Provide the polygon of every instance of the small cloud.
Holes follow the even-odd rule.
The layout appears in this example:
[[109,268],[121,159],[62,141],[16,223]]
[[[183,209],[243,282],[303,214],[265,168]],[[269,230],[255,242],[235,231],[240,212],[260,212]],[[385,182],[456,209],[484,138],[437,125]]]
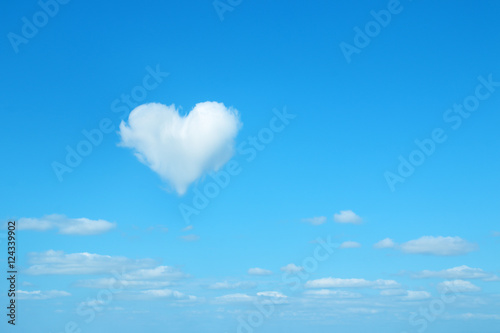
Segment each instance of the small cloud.
[[190,242],[198,241],[201,238],[197,235],[193,234],[188,234],[190,235],[181,236],[179,237],[185,241]]
[[477,250],[477,245],[469,242],[459,237],[444,237],[440,236],[436,237],[430,236],[423,236],[421,238],[404,243],[399,246],[402,252],[412,254],[422,254],[442,256],[449,256],[462,255]]
[[104,220],[93,220],[86,218],[69,218],[63,215],[54,214],[48,215],[41,218],[19,218],[18,225],[19,230],[27,230],[44,231],[52,229],[58,229],[59,234],[74,235],[92,235],[104,233],[116,227],[116,223],[112,223]]
[[299,273],[297,272],[303,271],[303,267],[298,266],[293,263],[291,263],[285,266],[280,268],[281,271],[292,274]]
[[416,279],[431,278],[456,279],[482,279],[485,281],[493,281],[499,278],[492,273],[488,273],[483,270],[479,268],[472,268],[465,265],[439,271],[433,271],[425,270],[421,272],[411,274],[411,277]]
[[449,291],[456,292],[454,293],[476,292],[481,291],[481,288],[473,284],[469,281],[461,280],[452,280],[450,281],[445,281],[441,283],[438,284],[437,289],[442,293]]
[[19,299],[20,299],[43,300],[48,299],[71,296],[71,294],[65,291],[54,290],[46,291],[39,291],[41,290],[34,291],[30,291],[18,290],[17,293]]
[[334,214],[334,221],[340,223],[344,223],[359,224],[362,222],[362,218],[360,217],[351,210],[346,210],[344,211],[339,211],[341,212],[337,214]]
[[146,290],[141,292],[141,294],[149,298],[158,298],[177,299],[195,299],[196,297],[194,296],[186,295],[178,291],[167,289],[156,289],[154,290]]
[[337,290],[322,289],[318,290],[308,290],[304,292],[305,295],[314,297],[323,298],[356,298],[361,298],[362,296],[361,294],[342,290]]
[[348,241],[341,243],[339,248],[343,249],[352,248],[360,248],[361,246],[361,244],[357,242],[353,241]]
[[305,285],[306,288],[365,288],[382,289],[399,288],[400,284],[393,280],[384,280],[380,279],[373,281],[363,279],[353,278],[348,279],[336,278],[329,277],[320,279],[307,281]]
[[189,231],[194,229],[195,228],[191,225],[187,226],[186,227],[181,230],[183,231]]
[[251,275],[271,275],[272,273],[272,271],[260,268],[251,268],[248,270],[248,274]]
[[209,289],[220,290],[241,289],[249,289],[254,288],[256,287],[256,283],[252,282],[238,282],[232,283],[225,281],[223,282],[218,282],[208,286]]
[[327,221],[327,217],[323,216],[319,216],[319,217],[306,218],[302,220],[303,222],[312,224],[313,225],[320,225],[326,222]]
[[214,300],[218,303],[241,303],[252,302],[256,300],[256,297],[250,296],[249,295],[240,293],[235,293],[237,294],[230,294],[218,297]]
[[386,238],[382,240],[375,244],[374,243],[374,248],[378,249],[389,248],[394,248],[396,245],[393,240],[389,238]]
[[396,244],[392,239],[387,238],[375,244],[373,248],[393,248],[408,254],[418,254],[442,256],[450,256],[463,255],[478,249],[478,245],[469,242],[459,237],[427,236],[423,236],[423,237],[400,244]]
[[401,300],[406,301],[416,301],[423,300],[431,298],[431,294],[429,292],[425,291],[414,291],[408,290],[405,296],[401,297]]

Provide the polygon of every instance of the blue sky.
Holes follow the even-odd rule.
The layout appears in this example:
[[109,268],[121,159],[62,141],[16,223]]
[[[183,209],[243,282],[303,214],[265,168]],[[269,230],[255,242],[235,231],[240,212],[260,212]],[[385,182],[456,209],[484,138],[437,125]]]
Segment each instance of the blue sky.
[[[2,222],[18,220],[18,317],[15,329],[2,320],[2,330],[61,332],[156,331],[193,332],[381,332],[499,332],[500,272],[496,256],[500,244],[498,159],[500,92],[498,16],[500,5],[492,2],[470,3],[416,1],[296,2],[235,1],[101,3],[72,1],[42,2],[7,3],[2,24],[2,116]],[[346,56],[342,44],[358,50]],[[84,156],[71,161],[68,150]],[[6,253],[0,260],[6,266]]]

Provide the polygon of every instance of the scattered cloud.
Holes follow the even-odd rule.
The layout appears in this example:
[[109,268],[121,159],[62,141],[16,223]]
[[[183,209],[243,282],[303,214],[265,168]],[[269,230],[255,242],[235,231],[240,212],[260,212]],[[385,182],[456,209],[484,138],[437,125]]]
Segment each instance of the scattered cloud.
[[65,291],[54,290],[46,291],[39,291],[41,290],[34,291],[30,291],[18,290],[17,292],[17,296],[20,300],[21,299],[42,300],[63,297],[71,296],[71,294]]
[[307,290],[303,293],[308,296],[320,298],[346,298],[350,299],[357,298],[361,298],[362,296],[361,294],[342,290],[341,290],[319,289],[321,290]]
[[416,273],[411,274],[411,277],[419,279],[426,278],[432,278],[455,279],[482,279],[488,281],[496,280],[499,278],[497,276],[491,273],[488,273],[483,270],[479,268],[472,268],[465,265],[439,271],[432,271],[426,270]]
[[309,223],[313,225],[320,225],[326,222],[327,221],[327,217],[323,216],[319,216],[319,217],[306,218],[301,221],[308,223]]
[[463,255],[478,249],[477,244],[471,243],[457,236],[456,237],[430,236],[423,236],[423,237],[400,244],[396,244],[392,239],[387,238],[375,244],[374,247],[378,249],[385,248],[393,248],[408,254],[420,254],[442,256],[450,256]]
[[338,213],[334,214],[334,221],[340,223],[344,223],[359,224],[362,222],[362,218],[360,217],[351,210],[346,210],[344,211],[340,211],[340,213]]
[[141,292],[141,294],[151,298],[157,298],[178,299],[191,299],[189,300],[196,299],[196,296],[186,295],[178,291],[173,290],[169,289],[155,289],[151,290],[146,290]]
[[76,235],[92,235],[104,233],[116,227],[116,223],[112,223],[104,220],[93,220],[86,218],[69,218],[63,215],[54,214],[48,215],[41,218],[19,218],[18,225],[19,230],[27,230],[44,231],[52,229],[58,229],[59,234]]
[[272,273],[272,271],[260,268],[251,268],[248,270],[248,274],[253,275],[271,275]]
[[280,268],[281,271],[292,274],[297,273],[304,270],[304,268],[296,265],[293,263],[291,263],[285,266]]
[[401,300],[406,301],[416,301],[423,300],[431,298],[432,295],[429,292],[425,291],[414,291],[408,290],[405,296],[401,297]]
[[221,290],[236,289],[249,289],[254,288],[256,287],[256,283],[252,282],[236,282],[232,283],[225,281],[223,282],[218,282],[208,286],[209,289]]
[[245,294],[239,293],[235,293],[237,294],[230,294],[222,296],[216,297],[215,300],[218,303],[235,303],[248,302],[252,302],[256,300],[256,297]]
[[442,256],[447,256],[462,255],[477,250],[477,245],[469,242],[459,237],[444,237],[440,236],[436,237],[430,236],[424,236],[418,239],[409,241],[400,245],[400,249],[405,253],[416,254],[424,254]]
[[373,281],[362,279],[353,278],[349,279],[335,278],[329,277],[320,279],[307,281],[305,285],[307,289],[308,288],[373,288],[377,289],[394,288],[399,288],[400,284],[393,280],[384,280],[380,279]]
[[201,238],[197,235],[193,234],[190,234],[188,235],[181,236],[179,237],[185,241],[190,242],[198,241]]
[[378,249],[389,248],[394,248],[396,245],[393,240],[389,238],[386,238],[382,240],[375,244],[374,243],[374,248]]
[[353,241],[346,241],[342,243],[341,243],[339,247],[340,249],[355,248],[360,248],[361,246],[361,244],[357,242]]
[[144,281],[124,280],[112,278],[103,278],[99,279],[83,280],[76,282],[75,286],[84,288],[105,289],[156,289],[166,287],[171,285],[171,282],[167,281]]
[[477,292],[481,290],[481,288],[473,284],[469,281],[461,280],[453,280],[449,281],[445,281],[441,283],[438,284],[437,288],[440,292],[444,292],[449,291],[462,293],[465,292]]
[[241,126],[237,110],[225,107],[223,103],[211,102],[197,103],[187,116],[181,116],[174,105],[168,106],[156,103],[143,104],[133,109],[128,118],[128,123],[122,120],[120,127],[121,145],[132,149],[139,161],[158,174],[163,180],[172,185],[179,195],[184,194],[188,186],[206,172],[216,171],[228,161],[234,155],[234,140]]
[[116,271],[117,272],[128,271],[155,266],[156,262],[151,259],[131,259],[124,257],[116,257],[105,255],[93,254],[85,252],[81,253],[66,254],[62,251],[49,250],[41,253],[28,253],[29,261],[32,265],[24,271],[25,274],[34,275],[57,274],[67,275],[82,274],[109,274]]

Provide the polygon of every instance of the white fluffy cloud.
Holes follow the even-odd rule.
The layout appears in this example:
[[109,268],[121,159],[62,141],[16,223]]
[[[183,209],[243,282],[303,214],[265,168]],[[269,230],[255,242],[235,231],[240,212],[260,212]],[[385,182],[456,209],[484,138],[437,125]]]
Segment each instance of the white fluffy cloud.
[[443,293],[447,291],[457,292],[461,293],[468,292],[477,292],[481,290],[481,288],[473,284],[469,281],[461,280],[452,280],[450,281],[445,281],[443,282],[438,284],[437,289],[441,292]]
[[394,288],[399,288],[400,284],[393,280],[384,280],[380,279],[372,281],[367,280],[363,279],[353,278],[348,279],[336,278],[329,277],[320,279],[307,281],[305,285],[307,289],[308,288],[373,288],[377,289]]
[[486,272],[479,268],[472,268],[465,265],[439,271],[433,271],[425,270],[421,272],[412,274],[411,277],[414,278],[432,278],[455,279],[482,279],[486,281],[491,281],[498,280],[497,276],[491,273]]
[[477,245],[469,242],[457,236],[456,237],[430,236],[423,236],[423,237],[400,244],[395,243],[392,239],[387,238],[375,244],[374,247],[378,249],[385,248],[394,248],[409,254],[421,254],[441,256],[451,256],[467,254],[478,249]]
[[155,266],[155,261],[151,259],[131,259],[124,257],[115,257],[111,256],[87,253],[80,253],[66,254],[62,251],[49,250],[41,253],[29,253],[29,261],[32,265],[26,269],[24,273],[32,275],[57,274],[69,275],[80,274],[107,274],[115,271],[119,272],[133,270]]
[[382,240],[375,244],[374,243],[374,248],[380,249],[385,248],[394,248],[396,244],[395,244],[393,240],[389,238],[386,238]]
[[320,225],[326,222],[327,221],[327,217],[323,216],[319,216],[319,217],[306,218],[301,221],[308,223],[309,223],[313,225]]
[[253,275],[270,275],[273,273],[269,270],[264,269],[260,268],[251,268],[248,270],[248,274]]
[[353,241],[346,241],[342,243],[341,243],[339,247],[339,248],[343,249],[352,248],[360,248],[361,246],[361,244],[357,242]]
[[303,267],[298,266],[293,263],[291,263],[285,266],[280,268],[281,271],[292,274],[297,273],[301,271],[303,271]]
[[340,223],[344,223],[359,224],[362,222],[362,218],[360,217],[351,210],[346,210],[344,211],[340,211],[340,213],[338,213],[334,214],[334,221]]
[[101,219],[93,220],[86,218],[69,218],[63,215],[55,214],[49,215],[40,218],[20,218],[18,222],[18,228],[21,230],[28,230],[45,231],[51,229],[58,229],[60,234],[83,235],[91,235],[103,233],[115,227],[116,224]]
[[41,290],[34,291],[30,291],[18,290],[17,293],[17,297],[20,299],[25,299],[42,300],[60,297],[64,297],[71,296],[71,294],[65,291],[54,290],[46,291],[39,291]]
[[127,122],[122,121],[120,127],[121,145],[133,149],[137,158],[159,175],[162,179],[170,184],[180,195],[184,194],[188,186],[206,172],[216,171],[228,161],[234,153],[234,140],[241,126],[237,110],[225,107],[223,103],[211,102],[198,103],[187,116],[181,116],[174,105],[168,106],[156,103],[145,104],[137,107],[130,114]]

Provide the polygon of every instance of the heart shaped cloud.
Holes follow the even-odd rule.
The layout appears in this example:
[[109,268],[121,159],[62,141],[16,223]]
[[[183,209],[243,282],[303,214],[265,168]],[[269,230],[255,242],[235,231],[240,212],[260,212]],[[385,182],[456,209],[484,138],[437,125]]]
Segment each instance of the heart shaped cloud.
[[127,122],[122,121],[120,127],[121,145],[133,149],[137,158],[143,163],[160,175],[162,179],[171,184],[180,195],[184,194],[189,185],[206,172],[216,171],[228,161],[234,155],[234,140],[241,126],[237,110],[225,107],[223,103],[211,102],[198,103],[187,116],[181,116],[174,105],[167,106],[162,104],[156,103],[143,104],[135,108],[130,114]]

